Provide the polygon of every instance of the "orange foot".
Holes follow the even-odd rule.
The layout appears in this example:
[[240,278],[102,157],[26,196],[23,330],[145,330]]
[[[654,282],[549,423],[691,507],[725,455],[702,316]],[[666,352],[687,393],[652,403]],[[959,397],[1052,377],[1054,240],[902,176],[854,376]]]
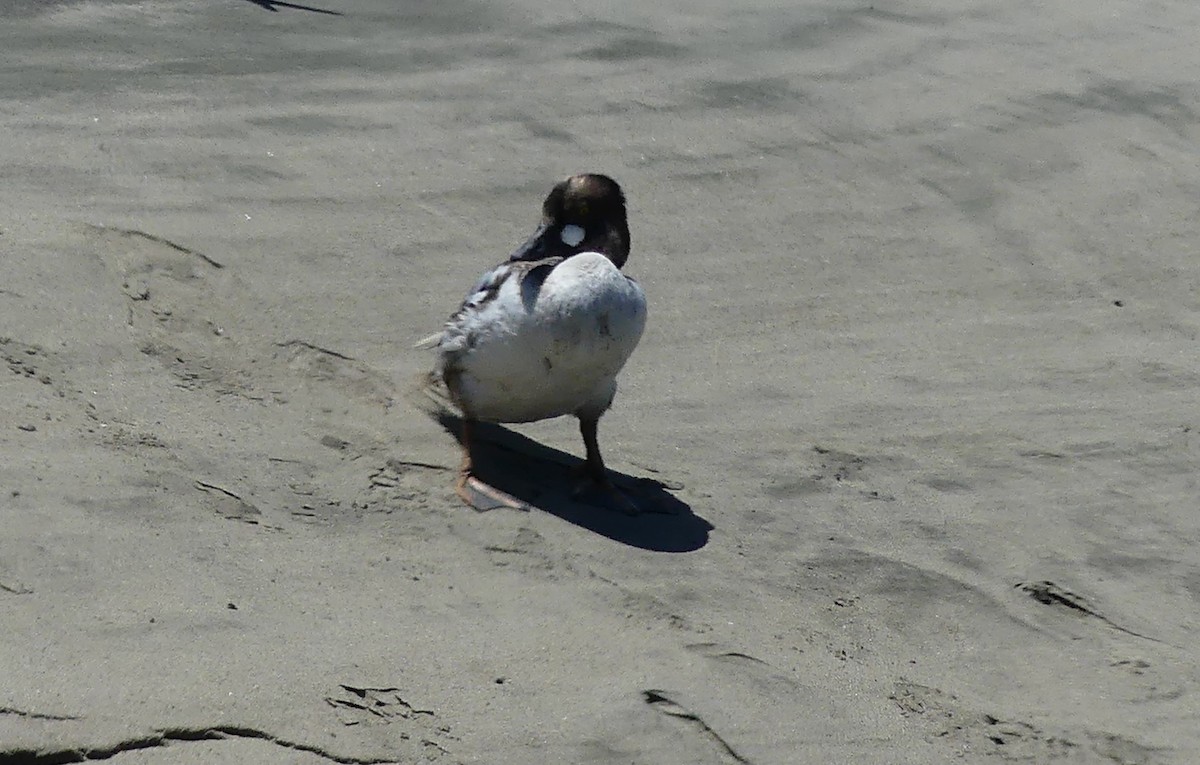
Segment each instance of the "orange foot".
[[480,512],[484,512],[504,508],[525,511],[530,509],[528,504],[484,482],[469,472],[462,472],[456,485],[456,493],[468,506]]

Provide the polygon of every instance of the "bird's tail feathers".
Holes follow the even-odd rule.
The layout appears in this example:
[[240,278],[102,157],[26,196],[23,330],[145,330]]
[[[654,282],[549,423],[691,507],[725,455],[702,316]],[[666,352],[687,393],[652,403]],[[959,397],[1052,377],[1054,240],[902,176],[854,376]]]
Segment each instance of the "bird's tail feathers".
[[456,416],[461,416],[461,411],[454,401],[439,372],[435,370],[418,375],[409,388],[407,398],[416,406],[431,416],[437,417],[446,413],[450,413]]
[[440,343],[444,332],[440,331],[420,340],[412,346],[413,348],[425,350],[437,347]]

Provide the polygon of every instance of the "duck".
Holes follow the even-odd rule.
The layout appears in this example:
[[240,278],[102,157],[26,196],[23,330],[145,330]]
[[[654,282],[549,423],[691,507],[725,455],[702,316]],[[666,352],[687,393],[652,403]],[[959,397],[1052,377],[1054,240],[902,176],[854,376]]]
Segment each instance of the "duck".
[[598,445],[598,420],[611,408],[617,389],[617,377],[641,340],[647,317],[646,296],[638,282],[623,272],[631,247],[624,191],[614,179],[601,173],[576,174],[554,185],[543,201],[541,218],[533,234],[504,261],[484,273],[440,331],[417,345],[436,350],[437,359],[429,380],[441,383],[461,417],[463,458],[455,486],[458,497],[478,511],[504,507],[528,509],[524,503],[484,481],[474,471],[472,431],[477,422],[523,423],[570,415],[577,417],[585,451],[584,461],[574,470],[578,479],[577,494],[592,488],[605,492],[627,514],[640,512],[635,500],[611,482]]

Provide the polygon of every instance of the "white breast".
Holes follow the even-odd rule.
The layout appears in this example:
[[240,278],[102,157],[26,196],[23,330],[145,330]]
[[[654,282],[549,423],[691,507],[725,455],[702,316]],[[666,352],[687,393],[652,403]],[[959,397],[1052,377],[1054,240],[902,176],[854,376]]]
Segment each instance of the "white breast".
[[623,275],[606,256],[585,252],[556,265],[536,292],[527,289],[524,296],[515,278],[505,283],[496,297],[471,318],[467,333],[467,348],[458,359],[460,394],[471,415],[479,419],[509,422],[531,421],[586,410],[599,414],[609,407],[616,387],[616,377],[640,340],[646,317],[645,295],[637,284]]

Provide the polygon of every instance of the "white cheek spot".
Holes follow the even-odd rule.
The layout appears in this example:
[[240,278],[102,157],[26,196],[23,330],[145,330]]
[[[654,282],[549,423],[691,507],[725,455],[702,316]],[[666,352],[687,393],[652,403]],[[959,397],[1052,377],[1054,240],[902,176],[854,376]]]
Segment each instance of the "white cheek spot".
[[563,227],[560,236],[563,243],[571,247],[574,247],[584,240],[586,234],[583,228],[573,224],[570,224]]

